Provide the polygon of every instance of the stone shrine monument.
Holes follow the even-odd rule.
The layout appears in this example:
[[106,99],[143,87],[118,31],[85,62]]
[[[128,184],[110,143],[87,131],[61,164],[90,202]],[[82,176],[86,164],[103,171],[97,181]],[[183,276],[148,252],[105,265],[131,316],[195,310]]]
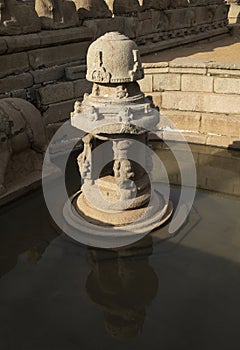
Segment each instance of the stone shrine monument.
[[124,230],[125,225],[132,225],[131,230],[136,228],[137,232],[150,231],[164,222],[171,214],[172,208],[161,193],[155,190],[154,185],[150,183],[149,174],[152,169],[151,158],[148,153],[148,132],[154,128],[159,122],[159,112],[151,106],[151,101],[147,99],[141,91],[137,81],[143,78],[144,74],[141,64],[139,51],[137,45],[125,36],[117,32],[110,32],[101,37],[90,45],[87,56],[87,80],[93,82],[92,94],[84,96],[83,102],[76,101],[74,111],[71,115],[71,122],[73,126],[87,133],[83,139],[84,149],[78,158],[78,162],[83,184],[80,192],[74,196],[71,206],[64,209],[65,219],[71,224],[84,229],[84,222],[91,222],[100,226],[108,226]]

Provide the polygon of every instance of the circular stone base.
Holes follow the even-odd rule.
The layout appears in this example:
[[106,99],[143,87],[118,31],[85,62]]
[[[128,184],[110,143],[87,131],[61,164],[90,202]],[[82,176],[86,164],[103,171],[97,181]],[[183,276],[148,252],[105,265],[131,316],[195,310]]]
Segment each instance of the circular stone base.
[[[136,209],[119,210],[107,211],[100,210],[90,204],[82,192],[78,197],[76,201],[76,208],[80,215],[85,217],[87,221],[93,222],[99,225],[105,224],[115,226],[120,226],[130,224],[140,219],[142,215],[146,212],[147,208],[148,207],[144,207]],[[159,211],[164,211],[164,213],[166,209],[164,206],[165,202],[161,200],[160,196],[158,199],[158,205]]]
[[[132,210],[127,210],[120,213],[109,213],[101,212],[91,207],[85,201],[83,206],[81,206],[82,211],[77,207],[79,202],[81,203],[82,194],[80,190],[64,205],[63,214],[68,226],[65,231],[70,237],[81,243],[100,248],[116,248],[126,246],[136,242],[142,238],[147,234],[156,228],[164,224],[171,216],[173,212],[173,206],[170,200],[167,204],[164,200],[163,196],[156,191],[154,191],[153,198],[149,207]],[[88,212],[88,216],[85,215],[86,211]],[[122,217],[121,222],[118,216]],[[117,221],[117,225],[113,223]],[[123,224],[124,222],[128,224]]]

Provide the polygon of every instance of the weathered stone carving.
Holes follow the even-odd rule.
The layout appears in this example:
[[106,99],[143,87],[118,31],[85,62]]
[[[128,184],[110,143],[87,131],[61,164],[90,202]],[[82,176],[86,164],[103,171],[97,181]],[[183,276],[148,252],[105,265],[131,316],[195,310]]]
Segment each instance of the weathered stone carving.
[[[81,193],[77,192],[74,202],[77,209],[77,217],[73,213],[64,217],[70,224],[74,221],[83,223],[81,218],[84,216],[90,222],[95,219],[100,225],[113,225],[125,230],[125,225],[132,223],[137,220],[145,213],[147,204],[152,196],[148,173],[146,167],[149,162],[146,148],[141,149],[141,144],[144,148],[148,142],[148,130],[152,129],[159,121],[159,112],[150,106],[150,102],[141,91],[137,81],[143,77],[143,72],[138,48],[134,42],[118,32],[110,32],[96,40],[89,48],[87,56],[87,79],[94,82],[92,93],[84,98],[80,107],[77,103],[71,116],[71,123],[75,127],[90,134],[83,138],[84,144],[84,150],[78,158],[78,162],[83,181]],[[151,206],[150,214],[144,217],[143,225],[157,227],[162,221],[162,216],[165,215],[164,220],[171,215],[172,210],[161,194],[153,191],[155,205]],[[104,149],[102,153],[98,153],[98,146]],[[64,213],[69,212],[70,208],[64,209]],[[152,223],[151,215],[155,217]],[[110,145],[109,149],[103,147]]]
[[21,1],[11,0],[0,0],[0,35],[12,35],[29,33],[36,32],[40,31],[41,29],[40,21],[38,17],[36,12],[28,5]]
[[79,19],[81,20],[91,18],[107,18],[112,16],[112,14],[104,0],[73,0],[76,6],[77,11]]
[[5,174],[10,160],[13,155],[24,151],[30,149],[40,152],[44,152],[47,143],[45,130],[40,112],[32,105],[27,101],[15,98],[8,98],[0,100],[0,196],[6,192],[5,183]]
[[154,9],[159,10],[163,10],[168,8],[170,4],[170,0],[140,0],[139,2],[142,7],[143,10]]
[[75,5],[73,1],[65,0],[35,0],[35,9],[39,16],[41,20],[43,30],[44,29],[54,29],[65,28],[79,25],[78,24],[78,18]]
[[128,97],[128,92],[127,88],[121,85],[119,86],[117,86],[116,91],[116,98],[123,99]]
[[[134,81],[143,77],[143,70],[139,62],[139,52],[138,48],[134,42],[129,40],[123,35],[119,33],[107,33],[96,42],[93,43],[89,49],[87,57],[88,63],[87,80],[100,83],[118,83]],[[121,43],[121,45],[113,47],[112,43],[113,41]],[[123,62],[122,58],[126,54],[126,58]],[[110,59],[114,57],[114,60]]]
[[93,71],[92,76],[92,80],[95,81],[106,83],[110,82],[111,75],[106,69],[103,65],[103,62],[102,51],[100,51],[96,53],[95,59],[96,65],[95,64],[96,69]]
[[133,181],[130,180],[134,178],[134,174],[131,163],[128,159],[117,159],[119,160],[115,160],[113,170],[114,168],[114,172],[115,178],[120,187],[120,192],[122,192],[121,190],[129,190],[128,194],[124,193],[124,199],[128,199],[133,198],[133,194],[137,193],[136,192],[136,188]]
[[122,122],[124,124],[129,124],[132,120],[133,122],[133,114],[132,114],[130,109],[129,107],[125,107],[124,109],[119,112],[118,117],[119,122]]
[[134,15],[140,10],[140,6],[138,0],[123,0],[125,1],[119,0],[105,0],[105,1],[108,5],[110,9],[114,15]]
[[92,135],[88,134],[83,139],[84,144],[84,148],[83,152],[79,155],[77,159],[80,173],[83,179],[91,179],[91,162],[92,164],[91,158],[91,154],[93,138]]
[[166,13],[162,12],[159,14],[159,18],[157,26],[157,30],[160,32],[167,32],[170,28],[170,22],[169,17]]

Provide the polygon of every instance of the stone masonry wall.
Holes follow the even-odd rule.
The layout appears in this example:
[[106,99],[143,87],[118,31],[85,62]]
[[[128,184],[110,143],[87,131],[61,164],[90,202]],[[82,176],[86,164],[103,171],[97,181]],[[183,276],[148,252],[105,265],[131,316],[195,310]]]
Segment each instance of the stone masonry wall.
[[92,40],[92,33],[87,27],[77,27],[73,28],[50,31],[43,31],[39,33],[16,36],[12,36],[0,37],[0,80],[0,98],[11,97],[17,97],[25,99],[32,103],[41,111],[46,125],[50,125],[67,119],[76,99],[82,97],[85,92],[88,92],[91,85],[85,80],[85,71],[86,67],[81,65],[85,62],[86,54],[88,47]]
[[177,59],[173,61],[150,64],[144,64],[145,73],[145,77],[140,83],[142,90],[147,94],[151,95],[155,104],[161,108],[161,114],[167,117],[169,121],[163,118],[160,128],[159,136],[166,140],[175,140],[172,122],[182,132],[188,142],[224,147],[240,148],[240,64],[222,63],[200,61],[181,59]]
[[[140,5],[134,10],[123,2],[107,1],[108,4],[113,3],[113,18],[104,12],[100,15],[107,18],[94,18],[94,11],[86,11],[82,19],[82,8],[78,9],[79,25],[71,28],[46,30],[40,29],[34,33],[13,35],[0,35],[0,93],[0,98],[11,97],[19,97],[27,100],[35,105],[41,112],[45,123],[50,131],[54,131],[57,124],[67,119],[73,109],[75,99],[82,99],[84,93],[91,91],[91,84],[85,80],[85,58],[89,44],[97,37],[108,31],[120,31],[136,41],[140,48],[141,53],[144,54],[179,45],[223,34],[228,32],[227,23],[228,5],[222,0],[212,0],[184,1],[177,2],[171,1],[162,1],[154,3],[150,1],[140,1]],[[5,29],[3,25],[0,29],[0,34]],[[27,1],[34,6],[34,0]],[[7,11],[14,11],[14,6]],[[7,24],[12,23],[6,20]],[[21,31],[21,26],[17,29]]]

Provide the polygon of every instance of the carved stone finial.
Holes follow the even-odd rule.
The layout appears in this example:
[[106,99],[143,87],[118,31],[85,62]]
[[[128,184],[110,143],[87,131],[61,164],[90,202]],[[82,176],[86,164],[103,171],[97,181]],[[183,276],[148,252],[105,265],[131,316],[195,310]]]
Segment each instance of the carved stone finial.
[[115,32],[109,32],[104,35],[91,44],[88,50],[87,59],[87,80],[98,83],[123,83],[136,81],[142,79],[144,75],[142,67],[138,48],[134,41],[131,40],[121,33]]

